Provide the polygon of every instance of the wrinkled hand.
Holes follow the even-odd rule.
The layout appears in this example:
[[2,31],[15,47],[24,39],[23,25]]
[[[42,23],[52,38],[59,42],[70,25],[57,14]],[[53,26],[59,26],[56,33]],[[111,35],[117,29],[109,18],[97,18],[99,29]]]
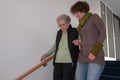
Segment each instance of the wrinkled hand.
[[45,54],[41,57],[41,61],[44,60],[48,57],[48,54],[47,53]]
[[80,40],[78,39],[74,40],[73,39],[72,43],[77,46],[80,46]]
[[95,60],[96,57],[91,53],[88,55],[88,59],[92,61]]

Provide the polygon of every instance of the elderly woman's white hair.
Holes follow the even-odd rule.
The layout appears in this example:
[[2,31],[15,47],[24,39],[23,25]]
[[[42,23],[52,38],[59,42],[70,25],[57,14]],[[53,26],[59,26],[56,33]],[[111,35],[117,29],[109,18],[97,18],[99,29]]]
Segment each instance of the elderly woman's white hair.
[[71,20],[71,19],[68,15],[64,14],[62,14],[57,17],[57,22],[62,21],[63,21],[68,24],[70,24]]

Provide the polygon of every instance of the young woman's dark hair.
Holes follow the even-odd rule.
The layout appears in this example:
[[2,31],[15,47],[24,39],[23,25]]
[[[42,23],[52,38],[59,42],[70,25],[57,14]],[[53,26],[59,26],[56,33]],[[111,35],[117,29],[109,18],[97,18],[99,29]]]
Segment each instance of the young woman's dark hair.
[[71,8],[71,13],[75,14],[77,12],[83,12],[87,13],[90,9],[90,8],[87,2],[85,1],[79,1],[75,3]]

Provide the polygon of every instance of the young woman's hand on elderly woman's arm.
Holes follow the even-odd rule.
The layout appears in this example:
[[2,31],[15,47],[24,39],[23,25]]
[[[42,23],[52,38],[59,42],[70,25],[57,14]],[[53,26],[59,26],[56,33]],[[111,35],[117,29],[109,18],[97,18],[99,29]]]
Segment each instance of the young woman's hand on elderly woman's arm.
[[74,39],[72,43],[77,46],[80,46],[80,40],[78,39],[75,40]]

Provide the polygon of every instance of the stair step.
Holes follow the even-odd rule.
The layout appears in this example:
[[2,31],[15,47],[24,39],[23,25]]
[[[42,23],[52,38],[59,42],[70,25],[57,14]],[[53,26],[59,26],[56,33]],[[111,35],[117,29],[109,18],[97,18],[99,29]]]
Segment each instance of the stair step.
[[105,67],[115,67],[118,68],[116,67],[120,68],[120,61],[106,61],[106,63]]
[[100,79],[101,80],[120,80],[120,61],[106,61],[106,64],[104,70]]
[[111,76],[107,75],[102,75],[100,79],[101,80],[120,80],[120,77]]
[[101,74],[106,75],[116,76],[120,77],[120,66],[119,68],[109,67],[105,67],[103,73]]

